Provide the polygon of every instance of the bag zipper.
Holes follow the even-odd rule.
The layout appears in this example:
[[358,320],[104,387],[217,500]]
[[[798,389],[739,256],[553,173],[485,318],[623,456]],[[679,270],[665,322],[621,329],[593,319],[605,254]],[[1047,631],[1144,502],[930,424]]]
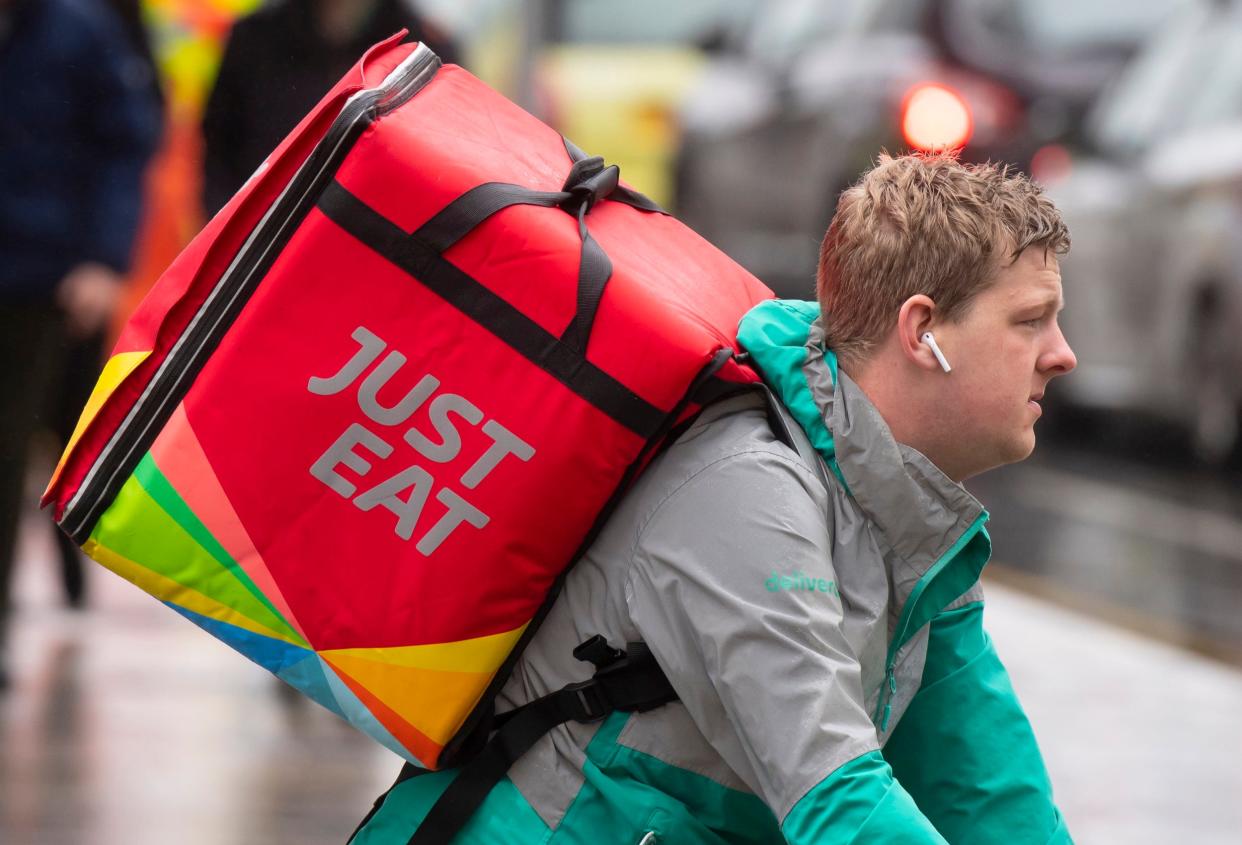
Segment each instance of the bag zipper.
[[337,118],[257,225],[103,449],[62,514],[60,526],[79,546],[86,542],[96,522],[149,447],[149,442],[190,388],[193,379],[270,268],[364,130],[376,120],[407,102],[433,78],[441,64],[439,57],[422,43],[377,86],[354,93],[346,102]]

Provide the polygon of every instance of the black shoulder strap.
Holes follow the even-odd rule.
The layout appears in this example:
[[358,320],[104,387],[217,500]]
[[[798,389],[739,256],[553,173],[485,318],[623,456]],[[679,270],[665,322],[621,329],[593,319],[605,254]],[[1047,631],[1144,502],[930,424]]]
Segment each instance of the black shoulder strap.
[[[587,723],[601,720],[615,711],[643,712],[677,699],[676,692],[644,643],[629,643],[625,652],[611,648],[598,634],[574,649],[574,657],[594,663],[598,668],[592,679],[576,683],[496,717],[495,725],[499,728],[477,756],[461,768],[457,776],[432,807],[410,839],[407,845],[448,845],[514,763],[551,729],[570,720]],[[426,772],[407,763],[390,790],[409,778]],[[387,796],[385,792],[359,826],[358,831],[372,818]]]
[[775,437],[794,451],[800,451],[789,429],[786,417],[779,400],[764,382],[732,382],[719,378],[713,374],[695,387],[692,395],[695,402],[705,407],[719,401],[747,393],[759,393],[764,399],[766,412],[769,424]]

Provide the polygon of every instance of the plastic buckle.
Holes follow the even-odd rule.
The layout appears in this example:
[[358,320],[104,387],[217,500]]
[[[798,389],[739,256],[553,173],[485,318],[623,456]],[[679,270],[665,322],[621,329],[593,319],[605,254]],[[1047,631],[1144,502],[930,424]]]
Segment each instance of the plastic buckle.
[[619,185],[619,167],[615,165],[605,166],[603,157],[595,156],[574,163],[562,187],[562,191],[570,193],[570,197],[560,204],[561,209],[576,215],[581,207],[588,213],[595,203],[611,194]]
[[596,634],[574,648],[572,654],[575,659],[593,664],[598,671],[614,664],[626,656],[624,651],[611,647],[602,635]]
[[614,709],[608,704],[596,680],[593,679],[569,685],[563,690],[571,694],[576,702],[581,708],[581,713],[573,715],[575,720],[581,722],[593,722],[603,720]]

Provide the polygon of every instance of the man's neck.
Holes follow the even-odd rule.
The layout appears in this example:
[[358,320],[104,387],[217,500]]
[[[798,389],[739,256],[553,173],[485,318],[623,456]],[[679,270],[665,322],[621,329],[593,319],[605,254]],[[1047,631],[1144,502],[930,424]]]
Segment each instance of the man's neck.
[[903,361],[884,361],[885,350],[879,350],[866,362],[841,367],[848,376],[855,382],[888,425],[894,440],[921,453],[951,479],[960,482],[967,474],[944,459],[944,450],[937,445],[953,433],[940,431],[940,417],[936,407],[936,399],[925,395],[926,385],[904,377]]

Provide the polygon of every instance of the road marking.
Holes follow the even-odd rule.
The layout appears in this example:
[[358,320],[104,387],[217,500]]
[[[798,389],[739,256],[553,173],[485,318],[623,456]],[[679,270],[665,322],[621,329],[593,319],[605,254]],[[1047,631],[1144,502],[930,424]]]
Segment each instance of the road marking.
[[1152,494],[1051,469],[1031,467],[1025,472],[1021,483],[1016,486],[1014,497],[1027,506],[1059,514],[1070,519],[1116,529],[1237,562],[1242,562],[1242,520],[1217,512],[1201,510]]

